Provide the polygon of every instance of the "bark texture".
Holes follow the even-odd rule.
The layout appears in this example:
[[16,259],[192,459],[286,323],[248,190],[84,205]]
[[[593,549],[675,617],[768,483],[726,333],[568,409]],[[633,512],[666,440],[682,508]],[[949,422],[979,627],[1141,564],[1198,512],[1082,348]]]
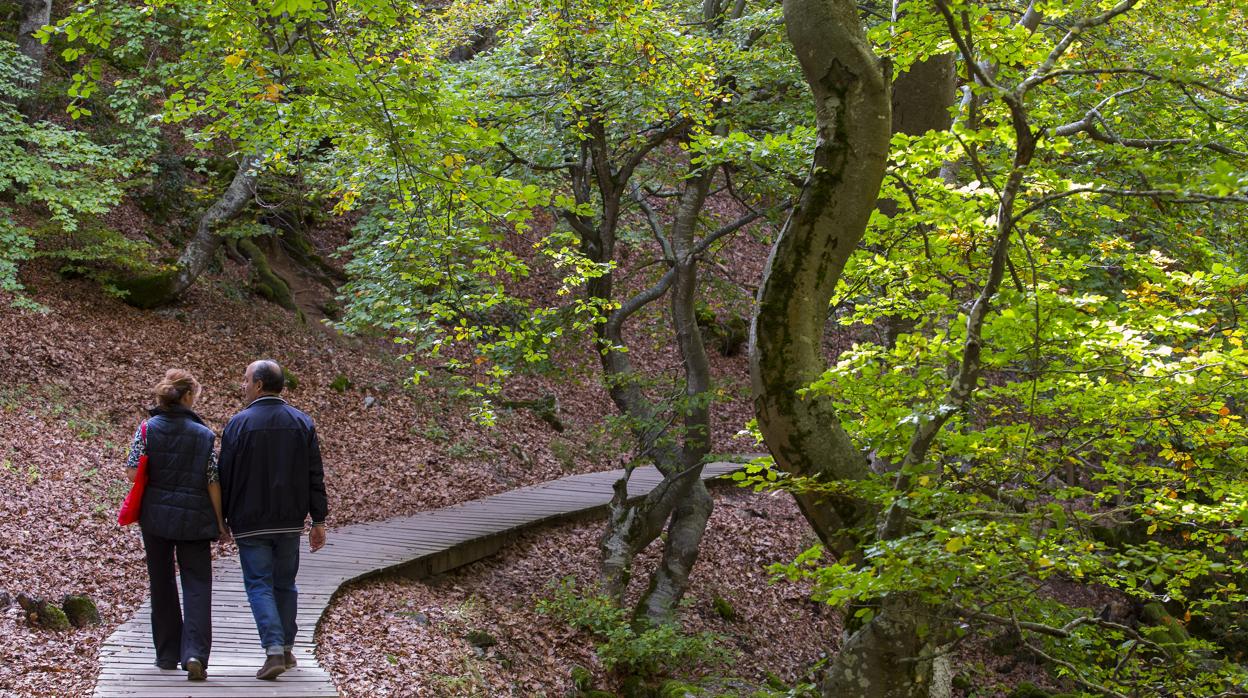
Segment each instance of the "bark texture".
[[[766,268],[751,329],[751,374],[760,429],[778,467],[794,475],[829,480],[863,479],[869,472],[867,459],[851,441],[832,406],[820,399],[799,396],[799,392],[821,376],[827,366],[823,346],[827,307],[844,266],[862,237],[877,198],[887,159],[891,124],[889,90],[880,64],[869,48],[854,3],[847,0],[786,0],[783,5],[787,31],[815,101],[818,134],[812,168],[797,204],[777,239]],[[827,548],[839,554],[854,549],[852,529],[862,523],[868,512],[855,500],[798,494],[797,503]]]
[[843,698],[857,697],[884,698],[950,698],[952,694],[952,666],[945,649],[951,638],[941,630],[946,622],[931,615],[928,607],[907,598],[891,597],[885,601],[875,617],[849,638],[832,664],[822,689],[825,696]]
[[17,41],[20,53],[31,60],[35,68],[34,79],[30,82],[37,83],[42,75],[43,65],[46,58],[46,45],[34,37],[34,33],[51,22],[51,16],[52,4],[51,0],[21,0],[21,7],[22,13],[18,31]]
[[188,290],[207,267],[221,244],[222,238],[217,231],[219,226],[236,216],[254,196],[260,158],[254,154],[242,158],[230,184],[220,198],[211,205],[199,220],[196,232],[184,250],[177,264],[178,270],[168,291],[166,302],[175,300]]

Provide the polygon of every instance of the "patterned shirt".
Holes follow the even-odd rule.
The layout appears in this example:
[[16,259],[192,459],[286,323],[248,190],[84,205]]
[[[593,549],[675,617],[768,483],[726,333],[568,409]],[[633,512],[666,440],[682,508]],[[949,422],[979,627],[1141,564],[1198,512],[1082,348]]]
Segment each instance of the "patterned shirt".
[[[132,440],[128,457],[125,466],[133,469],[138,467],[139,460],[146,452],[146,439],[144,434],[145,420],[136,431]],[[210,456],[207,470],[208,484],[219,482],[218,457],[218,452],[213,450]]]

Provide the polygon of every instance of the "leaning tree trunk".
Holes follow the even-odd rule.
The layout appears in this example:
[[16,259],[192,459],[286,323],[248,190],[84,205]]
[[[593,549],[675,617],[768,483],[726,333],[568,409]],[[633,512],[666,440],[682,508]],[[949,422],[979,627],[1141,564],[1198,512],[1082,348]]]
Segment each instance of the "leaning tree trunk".
[[[891,128],[889,88],[878,61],[869,48],[853,0],[783,0],[786,29],[815,100],[818,138],[812,169],[798,203],[776,241],[766,268],[751,332],[751,372],[760,430],[779,468],[795,475],[826,480],[858,480],[868,476],[867,460],[843,430],[833,406],[818,397],[798,394],[826,371],[823,341],[828,303],[847,262],[864,233],[877,199],[885,168]],[[887,698],[937,698],[948,694],[947,664],[936,659],[945,637],[918,638],[917,628],[931,610],[900,595],[884,599],[875,617],[851,636],[830,666],[824,696]],[[850,527],[861,527],[877,513],[860,501],[800,494],[797,502],[825,545],[836,554],[856,552]]]
[[167,301],[175,300],[187,291],[209,264],[223,241],[217,227],[236,216],[254,196],[260,160],[258,156],[250,155],[242,158],[230,184],[220,198],[210,206],[200,219],[194,236],[186,246],[177,264],[178,270],[168,291]]
[[[825,400],[798,394],[822,375],[828,365],[822,351],[827,307],[845,265],[863,235],[877,199],[888,153],[890,133],[890,96],[883,70],[867,44],[853,0],[785,0],[783,6],[787,31],[815,100],[817,143],[811,170],[799,199],[777,239],[766,268],[751,329],[751,372],[760,431],[779,468],[797,476],[839,480],[859,480],[870,474],[866,458],[851,441],[833,407]],[[838,555],[855,549],[849,529],[863,522],[870,512],[860,501],[798,493],[797,502],[825,546]]]

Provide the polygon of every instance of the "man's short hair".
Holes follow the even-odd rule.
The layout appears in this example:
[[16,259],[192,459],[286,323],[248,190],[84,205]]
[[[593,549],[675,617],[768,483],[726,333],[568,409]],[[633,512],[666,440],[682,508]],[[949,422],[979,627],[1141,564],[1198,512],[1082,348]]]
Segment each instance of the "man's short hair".
[[284,387],[285,381],[283,369],[273,360],[262,360],[255,363],[252,373],[252,380],[259,380],[263,391],[269,393],[280,393]]

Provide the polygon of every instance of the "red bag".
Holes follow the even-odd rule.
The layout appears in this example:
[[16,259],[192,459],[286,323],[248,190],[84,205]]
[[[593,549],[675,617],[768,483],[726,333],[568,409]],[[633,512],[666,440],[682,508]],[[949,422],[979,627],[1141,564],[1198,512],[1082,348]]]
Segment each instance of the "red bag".
[[[140,515],[140,508],[147,480],[147,467],[148,457],[146,452],[139,457],[136,477],[129,492],[122,503],[118,517],[119,524],[123,526],[138,522]],[[143,421],[140,428],[146,451],[146,421]]]

